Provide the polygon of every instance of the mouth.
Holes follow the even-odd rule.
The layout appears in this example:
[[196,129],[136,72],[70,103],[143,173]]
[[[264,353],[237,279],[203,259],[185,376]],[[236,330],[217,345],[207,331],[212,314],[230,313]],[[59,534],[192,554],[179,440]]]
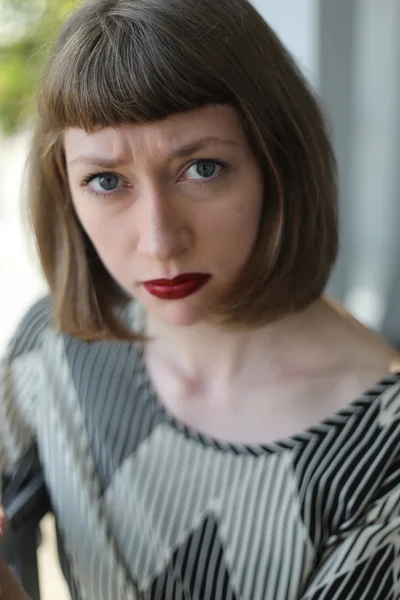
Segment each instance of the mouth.
[[210,274],[192,273],[188,273],[186,274],[182,274],[172,279],[158,279],[144,282],[143,285],[150,294],[162,300],[176,300],[184,298],[195,293],[205,286],[211,278]]

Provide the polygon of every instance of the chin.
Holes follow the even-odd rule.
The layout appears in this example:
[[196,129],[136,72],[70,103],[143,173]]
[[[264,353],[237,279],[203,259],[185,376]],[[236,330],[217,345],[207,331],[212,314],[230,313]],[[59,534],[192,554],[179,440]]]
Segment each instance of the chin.
[[161,301],[154,303],[147,303],[147,308],[156,318],[161,320],[168,324],[180,327],[187,327],[195,325],[200,322],[205,320],[206,316],[206,312],[205,308],[198,306],[190,306],[190,303],[186,301]]

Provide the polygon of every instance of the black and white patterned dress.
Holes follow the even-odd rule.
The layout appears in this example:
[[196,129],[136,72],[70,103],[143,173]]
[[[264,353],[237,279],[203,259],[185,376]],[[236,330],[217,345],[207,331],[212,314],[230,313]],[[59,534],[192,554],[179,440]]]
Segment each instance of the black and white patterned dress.
[[264,446],[221,443],[193,431],[175,420],[159,403],[146,373],[140,343],[98,342],[88,344],[66,335],[57,335],[50,326],[50,299],[43,299],[30,310],[19,327],[0,369],[0,475],[11,470],[23,453],[37,445],[58,528],[61,563],[74,600],[399,600],[400,594],[400,374],[390,376],[331,417],[297,435]]

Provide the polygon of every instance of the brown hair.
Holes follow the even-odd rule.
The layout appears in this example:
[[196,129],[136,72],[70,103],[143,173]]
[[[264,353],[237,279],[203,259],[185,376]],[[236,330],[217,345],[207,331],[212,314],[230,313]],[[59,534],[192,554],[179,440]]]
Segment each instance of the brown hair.
[[127,298],[105,269],[76,217],[69,195],[61,136],[67,127],[78,127],[90,131],[97,127],[149,122],[208,104],[228,103],[236,108],[265,177],[265,201],[257,239],[248,264],[218,311],[227,324],[262,325],[287,313],[303,309],[322,294],[337,252],[337,206],[334,159],[318,104],[297,67],[272,30],[247,0],[91,0],[72,15],[63,28],[44,75],[39,100],[39,117],[31,158],[29,197],[30,216],[43,269],[52,293],[55,320],[63,331],[90,340],[104,338],[132,339],[132,335],[118,317],[117,307],[126,304]]

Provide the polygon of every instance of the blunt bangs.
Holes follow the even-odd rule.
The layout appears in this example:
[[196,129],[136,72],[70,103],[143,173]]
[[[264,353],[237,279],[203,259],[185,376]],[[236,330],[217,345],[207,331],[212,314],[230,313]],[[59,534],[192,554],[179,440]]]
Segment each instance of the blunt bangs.
[[[187,111],[203,105],[234,102],[234,98],[210,60],[207,39],[198,28],[194,19],[192,28],[185,22],[191,42],[183,45],[184,39],[181,34],[174,39],[170,32],[177,19],[173,18],[167,32],[162,31],[166,13],[164,8],[159,28],[157,22],[157,11],[147,10],[145,4],[139,1],[136,6],[129,2],[129,15],[122,4],[103,13],[93,3],[84,8],[94,12],[93,19],[83,19],[84,9],[81,14],[82,26],[71,18],[61,35],[59,46],[50,62],[46,73],[44,90],[40,98],[40,110],[53,131],[76,127],[90,131],[96,128],[148,122],[162,119],[172,114]],[[69,40],[67,44],[62,43],[66,36]]]

